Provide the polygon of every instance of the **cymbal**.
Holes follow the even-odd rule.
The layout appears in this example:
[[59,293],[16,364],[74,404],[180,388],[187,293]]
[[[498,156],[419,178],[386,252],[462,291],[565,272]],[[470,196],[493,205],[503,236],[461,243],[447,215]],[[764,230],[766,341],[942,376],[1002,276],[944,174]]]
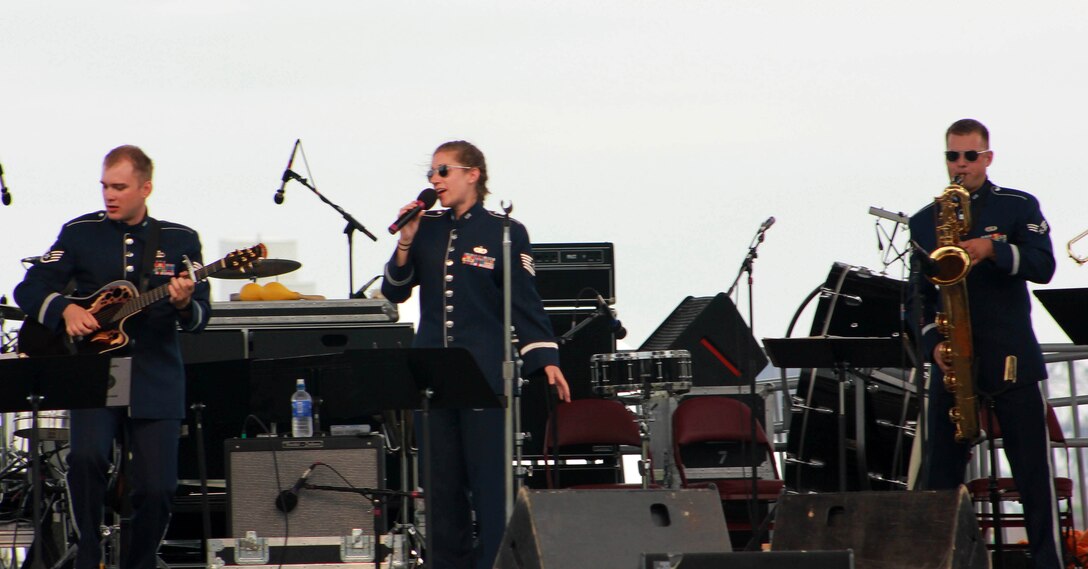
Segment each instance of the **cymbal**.
[[226,279],[255,279],[275,276],[291,272],[300,268],[302,263],[293,260],[279,259],[262,259],[255,262],[253,267],[244,271],[236,269],[225,269],[218,271],[210,276],[215,278]]
[[21,321],[25,319],[25,313],[16,306],[0,305],[0,319],[13,320]]

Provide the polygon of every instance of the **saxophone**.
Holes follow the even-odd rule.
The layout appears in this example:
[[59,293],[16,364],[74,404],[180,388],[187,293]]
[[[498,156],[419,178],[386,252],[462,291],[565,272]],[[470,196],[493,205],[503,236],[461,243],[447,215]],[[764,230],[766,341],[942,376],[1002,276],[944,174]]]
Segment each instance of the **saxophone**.
[[938,220],[936,228],[937,248],[929,255],[936,267],[929,280],[939,287],[943,311],[937,313],[935,323],[944,339],[939,345],[939,354],[951,369],[944,376],[945,387],[955,396],[956,405],[949,411],[949,418],[956,425],[956,441],[975,441],[979,435],[979,416],[974,384],[972,334],[965,279],[971,268],[970,254],[957,245],[971,228],[970,193],[960,185],[963,177],[957,176],[935,200],[938,210]]

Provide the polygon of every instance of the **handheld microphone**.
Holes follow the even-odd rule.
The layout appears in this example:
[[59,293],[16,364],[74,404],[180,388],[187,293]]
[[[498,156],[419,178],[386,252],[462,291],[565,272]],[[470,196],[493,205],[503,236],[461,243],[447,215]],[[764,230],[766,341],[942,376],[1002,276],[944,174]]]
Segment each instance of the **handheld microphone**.
[[0,202],[5,206],[9,206],[12,201],[11,195],[4,181],[3,174],[3,169],[1,164],[0,166]]
[[296,139],[288,164],[281,178],[281,185],[274,195],[274,202],[277,204],[282,204],[284,200],[285,188],[288,181],[295,177],[295,173],[292,171],[293,161],[296,155],[300,143],[300,139]]
[[317,466],[323,463],[319,462],[315,462],[307,468],[296,482],[290,489],[281,491],[275,500],[275,505],[278,510],[286,513],[290,512],[296,508],[298,503],[298,496],[300,491],[304,486],[307,480]]
[[432,208],[437,200],[437,192],[432,188],[425,188],[418,196],[414,206],[403,214],[392,224],[388,228],[389,234],[395,234],[423,211]]
[[766,219],[760,227],[760,232],[764,232],[768,230],[777,220],[772,216]]
[[602,315],[610,319],[610,325],[616,339],[622,339],[626,337],[627,331],[617,317],[616,311],[608,305],[604,298],[598,292],[597,297],[597,306]]

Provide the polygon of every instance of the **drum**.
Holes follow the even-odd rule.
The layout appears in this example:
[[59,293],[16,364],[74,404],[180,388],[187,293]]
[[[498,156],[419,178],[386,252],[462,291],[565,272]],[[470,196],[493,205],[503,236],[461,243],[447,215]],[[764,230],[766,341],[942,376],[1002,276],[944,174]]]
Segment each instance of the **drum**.
[[692,366],[690,354],[687,350],[662,350],[658,351],[624,351],[602,354],[596,354],[591,357],[591,380],[595,394],[607,397],[627,397],[647,392],[664,391],[673,394],[681,394],[690,390],[692,375]]
[[[46,410],[38,412],[39,441],[69,441],[69,410]],[[32,418],[32,412],[19,412],[14,414],[13,424],[14,429],[13,433],[15,437],[27,439],[31,438]]]

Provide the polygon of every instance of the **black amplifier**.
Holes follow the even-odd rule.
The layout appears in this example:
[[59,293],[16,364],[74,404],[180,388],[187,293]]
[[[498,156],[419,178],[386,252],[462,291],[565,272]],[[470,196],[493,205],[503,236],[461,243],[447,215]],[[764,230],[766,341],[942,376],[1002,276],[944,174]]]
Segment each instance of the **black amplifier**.
[[585,289],[591,289],[602,296],[610,304],[616,303],[613,243],[543,243],[532,245],[536,271],[537,288],[545,306],[550,307],[564,306],[569,307],[592,305],[595,301],[594,293]]

